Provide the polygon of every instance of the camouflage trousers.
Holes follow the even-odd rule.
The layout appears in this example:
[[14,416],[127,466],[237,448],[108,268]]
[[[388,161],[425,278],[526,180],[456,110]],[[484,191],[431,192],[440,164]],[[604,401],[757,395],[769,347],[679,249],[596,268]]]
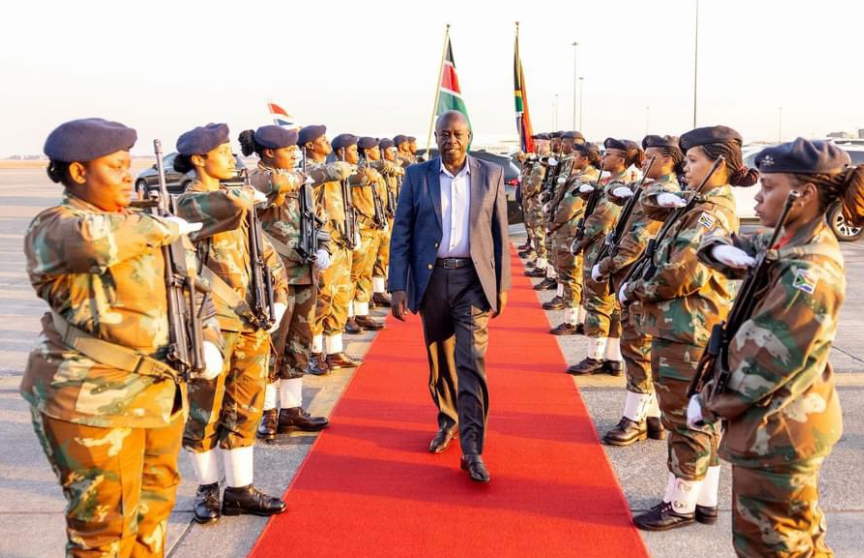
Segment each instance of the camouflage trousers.
[[278,379],[290,379],[303,377],[307,368],[312,346],[312,324],[315,318],[316,300],[316,286],[311,284],[305,285],[288,284],[288,306],[279,329],[272,335],[272,342],[274,350],[271,354],[268,383],[271,383]]
[[361,242],[359,247],[352,252],[352,261],[350,283],[352,290],[352,295],[351,299],[360,302],[369,302],[372,297],[372,283],[373,271],[379,248],[384,234],[382,230],[371,228],[360,228]]
[[641,394],[653,394],[654,390],[651,373],[651,336],[643,333],[639,324],[640,316],[638,306],[634,310],[634,304],[622,308],[621,315],[622,331],[620,345],[623,358],[625,362],[626,388],[629,392]]
[[183,426],[183,413],[177,412],[170,423],[162,428],[100,428],[54,419],[31,408],[33,426],[45,454],[59,480],[67,504],[65,514],[67,529],[66,556],[76,558],[142,558],[163,556],[168,520],[175,501],[176,492],[180,479],[177,463]]
[[818,475],[825,457],[821,457],[773,467],[758,469],[733,466],[733,543],[737,556],[744,558],[832,558],[834,554],[825,542],[826,524],[824,515],[818,503]]
[[189,382],[190,415],[183,435],[183,448],[195,452],[209,451],[218,446],[223,449],[235,449],[254,445],[257,426],[263,414],[264,395],[268,374],[270,355],[270,336],[265,330],[234,332],[222,331],[225,347],[225,363],[222,373],[213,380],[196,379]]
[[582,255],[573,256],[569,248],[573,239],[568,228],[564,227],[555,232],[555,268],[558,276],[556,281],[563,286],[563,293],[562,297],[566,308],[576,308],[581,304],[583,297],[583,280]]
[[532,232],[532,236],[534,240],[533,246],[538,258],[548,259],[548,254],[546,244],[546,224],[545,215],[542,210],[542,203],[539,202],[539,195],[530,198],[529,203],[530,208],[526,218],[526,225]]
[[689,428],[686,421],[686,411],[689,401],[687,394],[690,384],[703,351],[703,347],[675,342],[654,337],[651,342],[651,366],[654,387],[662,415],[662,422],[668,433],[668,469],[678,478],[690,481],[701,480],[705,477],[708,467],[718,465],[718,452],[719,434],[710,429],[696,430]]
[[600,338],[605,337],[617,338],[621,336],[621,315],[616,293],[612,291],[608,279],[597,283],[591,276],[591,271],[595,263],[596,258],[605,240],[602,238],[585,248],[582,271],[583,287],[583,306],[586,313],[584,327],[586,337]]
[[390,253],[390,242],[392,234],[393,224],[394,220],[392,218],[388,220],[389,226],[387,231],[382,233],[380,244],[372,275],[375,277],[380,277],[387,278],[388,276]]
[[349,306],[353,292],[351,281],[352,251],[345,247],[333,245],[331,256],[331,265],[321,273],[318,286],[315,319],[312,331],[313,335],[336,335],[343,332],[347,319]]

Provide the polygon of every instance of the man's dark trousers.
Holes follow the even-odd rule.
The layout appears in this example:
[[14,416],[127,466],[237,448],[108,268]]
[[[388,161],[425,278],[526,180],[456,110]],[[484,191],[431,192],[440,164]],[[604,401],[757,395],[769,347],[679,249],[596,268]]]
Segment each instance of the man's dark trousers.
[[458,423],[462,454],[482,454],[484,442],[489,399],[485,370],[485,356],[488,344],[488,326],[490,307],[470,257],[465,259],[437,260],[420,308],[430,368],[429,386],[431,395],[438,408],[438,425],[440,429],[452,430]]

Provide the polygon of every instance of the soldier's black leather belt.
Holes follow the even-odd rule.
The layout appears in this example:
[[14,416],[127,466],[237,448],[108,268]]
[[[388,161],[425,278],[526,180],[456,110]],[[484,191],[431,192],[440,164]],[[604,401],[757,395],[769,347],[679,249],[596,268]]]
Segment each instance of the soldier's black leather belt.
[[435,266],[440,267],[446,269],[459,269],[473,264],[472,258],[440,258],[436,260]]

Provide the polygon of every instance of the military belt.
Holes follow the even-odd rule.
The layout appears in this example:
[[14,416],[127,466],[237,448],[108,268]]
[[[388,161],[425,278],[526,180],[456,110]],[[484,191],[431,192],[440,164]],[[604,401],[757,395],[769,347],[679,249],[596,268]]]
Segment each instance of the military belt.
[[144,376],[154,377],[158,379],[170,379],[177,383],[181,383],[181,377],[179,373],[166,363],[155,359],[128,347],[102,340],[72,325],[56,312],[52,310],[51,314],[54,326],[65,345],[75,350],[90,359],[100,364]]
[[213,294],[228,306],[239,316],[245,318],[248,323],[252,325],[257,324],[258,318],[255,313],[246,301],[231,287],[208,266],[204,265],[200,276],[208,281],[211,287]]

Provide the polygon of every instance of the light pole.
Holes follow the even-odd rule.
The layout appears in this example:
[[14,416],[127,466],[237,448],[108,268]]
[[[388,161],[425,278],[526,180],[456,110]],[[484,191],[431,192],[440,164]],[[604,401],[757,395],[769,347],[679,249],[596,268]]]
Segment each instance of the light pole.
[[573,82],[573,99],[572,103],[573,109],[572,126],[574,130],[576,129],[577,113],[577,103],[578,59],[578,42],[574,42],[570,45],[574,47],[574,59]]
[[578,79],[579,81],[579,124],[578,129],[580,132],[583,128],[582,122],[583,116],[583,94],[584,80],[585,78],[580,76]]
[[553,111],[553,131],[558,131],[558,116],[559,96],[557,92],[554,96]]
[[699,12],[699,0],[696,0],[695,23],[695,37],[694,60],[694,72],[693,95],[693,128],[697,128],[697,111],[698,89],[698,52]]
[[782,143],[782,135],[783,113],[783,108],[779,106],[778,111],[778,143]]
[[650,106],[646,106],[645,109],[646,118],[645,123],[646,121],[645,128],[645,135],[647,136],[649,132],[650,126]]

